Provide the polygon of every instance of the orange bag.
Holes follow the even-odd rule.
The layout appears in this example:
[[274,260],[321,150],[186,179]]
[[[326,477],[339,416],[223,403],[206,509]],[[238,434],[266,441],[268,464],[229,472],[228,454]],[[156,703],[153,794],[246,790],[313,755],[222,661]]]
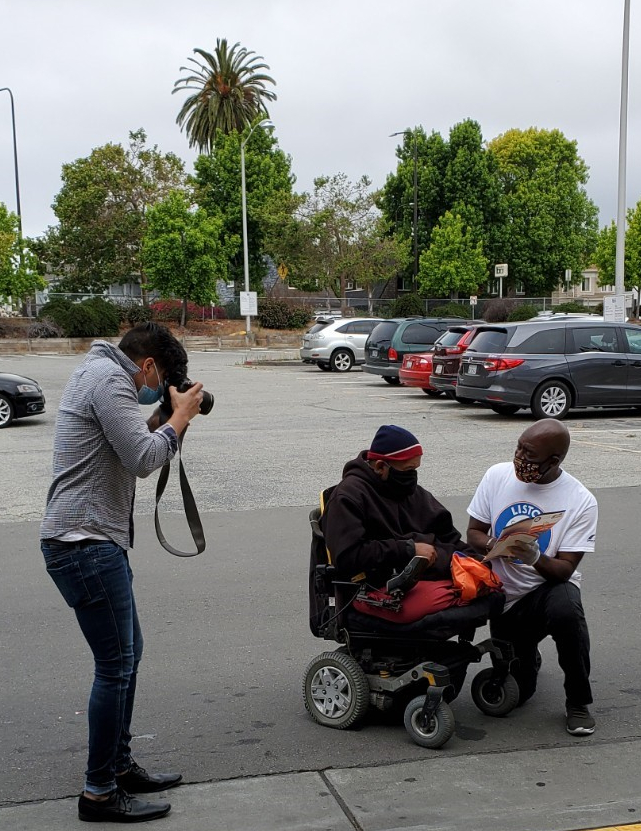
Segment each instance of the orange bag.
[[502,583],[489,567],[475,559],[456,551],[452,556],[451,566],[452,580],[455,588],[460,594],[461,601],[465,603],[471,601],[492,591],[502,591]]

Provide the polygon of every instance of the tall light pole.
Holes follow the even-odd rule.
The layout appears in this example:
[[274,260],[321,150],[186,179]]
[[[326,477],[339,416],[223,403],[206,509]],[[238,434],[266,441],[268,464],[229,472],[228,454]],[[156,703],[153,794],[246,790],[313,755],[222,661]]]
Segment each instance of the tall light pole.
[[417,233],[418,211],[418,190],[417,167],[417,138],[416,129],[412,130],[406,130],[393,133],[390,137],[402,135],[413,135],[413,244],[414,261],[413,264],[413,279],[412,290],[416,293],[417,286],[418,264],[418,237]]
[[629,34],[630,0],[624,0],[624,11],[622,61],[620,118],[619,149],[617,223],[615,274],[615,295],[625,295],[624,275],[625,267],[626,195],[626,168],[627,134],[628,75],[629,55]]
[[[21,207],[18,168],[17,144],[14,100],[12,92],[10,88],[0,88],[0,92],[5,91],[9,93],[11,104],[12,130],[13,138],[14,169],[16,197],[16,204],[18,223],[19,239],[21,244],[22,236],[22,226]],[[20,243],[20,248],[22,247]]]
[[[248,293],[250,289],[249,278],[248,242],[247,225],[246,190],[245,163],[245,147],[256,127],[266,128],[270,129],[274,127],[273,123],[268,119],[264,119],[252,126],[246,138],[241,141],[241,190],[242,212],[243,244],[244,272],[244,291]],[[251,317],[248,313],[246,317],[246,335],[251,331]]]

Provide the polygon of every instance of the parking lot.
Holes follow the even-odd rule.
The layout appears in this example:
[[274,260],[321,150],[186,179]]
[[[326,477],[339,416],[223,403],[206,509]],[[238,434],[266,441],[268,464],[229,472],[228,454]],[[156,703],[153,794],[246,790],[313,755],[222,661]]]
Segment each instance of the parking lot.
[[[445,399],[428,398],[420,389],[393,387],[357,369],[341,374],[321,372],[313,365],[272,363],[256,366],[243,366],[244,353],[191,353],[189,373],[215,395],[216,405],[210,416],[197,418],[186,435],[184,457],[199,507],[204,511],[245,510],[270,506],[297,506],[315,504],[320,490],[338,481],[344,462],[366,447],[380,423],[396,423],[414,432],[424,445],[425,454],[419,482],[442,497],[472,493],[488,465],[511,458],[518,434],[533,421],[528,410],[506,418],[480,407],[464,407]],[[33,377],[41,383],[47,398],[47,415],[21,421],[0,433],[5,470],[20,471],[20,477],[1,478],[0,488],[3,510],[0,522],[40,518],[50,475],[52,438],[57,405],[65,382],[81,356],[59,357],[19,356],[0,360],[0,368]],[[637,485],[640,453],[641,416],[634,409],[592,410],[572,412],[566,421],[574,443],[565,467],[591,488]],[[136,510],[145,514],[153,509],[155,476],[139,484]],[[180,509],[176,491],[170,488],[164,503],[167,510]]]

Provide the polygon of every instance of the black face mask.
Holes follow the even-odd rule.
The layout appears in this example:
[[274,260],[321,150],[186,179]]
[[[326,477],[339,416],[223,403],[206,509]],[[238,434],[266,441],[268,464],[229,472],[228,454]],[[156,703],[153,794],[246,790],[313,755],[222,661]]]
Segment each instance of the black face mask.
[[412,495],[416,489],[418,482],[418,475],[417,470],[398,470],[388,465],[388,476],[386,482],[394,491],[400,495]]

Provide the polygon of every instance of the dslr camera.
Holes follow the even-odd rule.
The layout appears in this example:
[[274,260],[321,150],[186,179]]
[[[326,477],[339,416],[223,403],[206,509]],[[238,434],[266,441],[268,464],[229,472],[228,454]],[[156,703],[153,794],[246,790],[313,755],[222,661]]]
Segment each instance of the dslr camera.
[[[185,366],[181,366],[179,369],[169,374],[164,384],[163,394],[160,404],[161,419],[165,421],[172,415],[173,411],[169,389],[169,386],[175,386],[178,392],[183,393],[195,385],[187,376]],[[213,394],[203,389],[202,391],[203,397],[199,411],[201,415],[206,415],[210,413],[214,405],[214,398]]]

